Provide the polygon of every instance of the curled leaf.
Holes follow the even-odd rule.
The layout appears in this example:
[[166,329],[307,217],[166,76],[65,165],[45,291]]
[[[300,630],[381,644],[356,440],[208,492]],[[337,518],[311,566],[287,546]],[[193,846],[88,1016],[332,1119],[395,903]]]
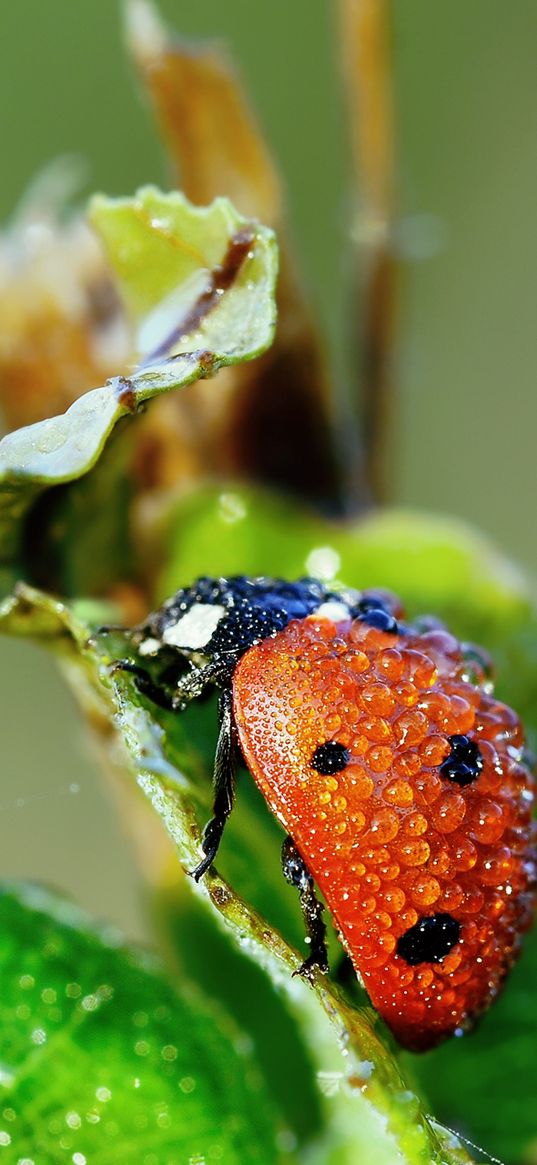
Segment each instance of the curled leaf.
[[128,308],[138,326],[137,348],[145,366],[138,375],[148,377],[148,369],[162,357],[170,361],[186,353],[206,352],[209,362],[212,356],[220,366],[255,357],[271,344],[275,323],[273,296],[277,269],[276,243],[272,231],[240,216],[226,198],[216,198],[209,207],[194,207],[180,192],[165,195],[148,186],[132,198],[111,200],[97,195],[92,202],[89,216],[102,238]]
[[276,243],[270,230],[242,219],[225,199],[217,199],[209,208],[193,208],[181,194],[164,195],[147,187],[133,199],[115,200],[95,199],[92,215],[106,243],[109,258],[118,271],[121,288],[139,325],[139,344],[145,360],[129,378],[119,376],[77,399],[67,412],[6,435],[0,443],[0,521],[4,561],[16,554],[22,516],[44,488],[81,477],[93,466],[115,424],[151,398],[216,373],[220,367],[251,359],[271,343],[275,320],[274,291],[277,269]]

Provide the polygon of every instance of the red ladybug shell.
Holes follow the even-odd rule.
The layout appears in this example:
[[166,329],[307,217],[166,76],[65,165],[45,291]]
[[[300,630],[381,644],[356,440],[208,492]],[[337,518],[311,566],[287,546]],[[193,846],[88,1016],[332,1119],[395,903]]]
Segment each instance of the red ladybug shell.
[[[471,682],[460,645],[444,631],[392,635],[354,619],[339,624],[309,616],[246,651],[233,673],[234,712],[244,758],[271,808],[293,840],[325,898],[342,941],[376,1008],[404,1046],[416,1050],[428,1049],[452,1033],[460,1033],[493,1000],[517,954],[520,935],[531,923],[534,883],[533,778],[521,757],[523,734],[516,714],[493,698],[482,674]],[[440,768],[451,752],[449,738],[459,733],[478,743],[481,769],[475,779],[466,785],[450,780]],[[448,918],[448,943],[427,962],[409,941],[421,927],[442,926]],[[325,776],[311,766],[315,749],[327,742],[338,742],[348,752],[343,770]]]

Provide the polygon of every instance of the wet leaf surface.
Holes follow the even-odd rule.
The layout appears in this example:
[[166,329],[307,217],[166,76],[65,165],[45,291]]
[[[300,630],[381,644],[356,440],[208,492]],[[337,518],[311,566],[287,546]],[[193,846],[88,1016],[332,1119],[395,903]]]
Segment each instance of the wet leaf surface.
[[3,937],[0,949],[1,1003],[0,1160],[56,1163],[136,1160],[141,1165],[172,1165],[182,1161],[283,1163],[296,1159],[278,1146],[278,1121],[248,1043],[223,1012],[188,984],[172,985],[157,962],[146,954],[123,947],[116,932],[95,930],[73,906],[35,887],[7,888],[0,889],[0,918]]

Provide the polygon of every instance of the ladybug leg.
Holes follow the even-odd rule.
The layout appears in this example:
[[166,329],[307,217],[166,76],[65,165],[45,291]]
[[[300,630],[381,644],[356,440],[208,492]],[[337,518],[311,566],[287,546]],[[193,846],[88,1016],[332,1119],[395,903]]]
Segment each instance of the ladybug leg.
[[155,682],[146,670],[129,660],[124,659],[115,662],[111,670],[113,675],[116,671],[124,671],[133,675],[136,690],[141,694],[149,699],[159,707],[169,711],[177,710],[177,703],[171,693],[164,687]]
[[[193,666],[189,672],[178,677],[174,685],[174,710],[184,711],[192,700],[201,698],[218,681],[212,663],[202,667]],[[221,724],[221,714],[219,705],[219,724]]]
[[205,827],[202,840],[202,846],[205,856],[190,874],[198,882],[213,862],[218,850],[226,822],[233,807],[235,787],[236,755],[236,731],[233,718],[232,705],[232,691],[230,687],[220,691],[218,704],[219,724],[219,733],[214,764],[214,792],[213,815]]
[[328,972],[328,958],[325,940],[326,927],[322,919],[324,907],[316,896],[314,882],[291,837],[289,836],[283,841],[282,852],[282,866],[284,875],[287,881],[299,889],[300,901],[307,934],[306,942],[311,946],[310,954],[295,973],[311,980],[315,967],[323,974]]
[[175,668],[168,668],[165,676],[159,682],[154,680],[146,669],[127,659],[116,660],[111,669],[112,675],[117,671],[125,671],[133,675],[135,686],[138,692],[166,711],[183,711],[192,700],[202,695],[205,689],[213,682],[213,667],[194,668],[186,675],[178,675]]

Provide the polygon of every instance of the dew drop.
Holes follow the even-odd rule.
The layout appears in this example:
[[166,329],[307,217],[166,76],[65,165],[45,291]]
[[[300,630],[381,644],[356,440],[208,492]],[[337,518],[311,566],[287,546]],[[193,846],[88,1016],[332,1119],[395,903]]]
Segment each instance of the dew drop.
[[174,1061],[177,1057],[178,1053],[177,1048],[173,1045],[165,1045],[161,1050],[161,1056],[164,1060],[169,1062]]

